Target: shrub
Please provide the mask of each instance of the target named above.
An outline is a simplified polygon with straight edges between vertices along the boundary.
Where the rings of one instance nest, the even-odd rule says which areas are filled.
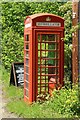
[[[2,37],[2,62],[7,69],[9,69],[11,65],[12,62],[23,62],[23,37],[19,37],[21,36],[17,33],[16,34],[12,28],[8,28],[4,30],[4,35]]]
[[[48,100],[48,105],[54,110],[52,111],[56,110],[54,111],[61,114],[63,114],[63,116],[70,117],[75,116],[76,117],[80,116],[80,104],[78,98],[78,86],[76,85],[77,86],[73,86],[73,89],[69,89],[63,88],[60,90],[56,90],[53,92],[53,96],[49,102]]]

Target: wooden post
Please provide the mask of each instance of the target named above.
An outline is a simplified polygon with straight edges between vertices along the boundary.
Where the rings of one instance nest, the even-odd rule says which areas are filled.
[[[72,50],[72,79],[73,83],[79,82],[78,81],[78,28],[74,33],[73,31],[72,38],[72,47],[73,45]],[[72,8],[72,14],[73,12],[72,19],[72,24],[74,27],[77,26],[78,22],[78,0],[74,0],[76,1],[73,1]]]
[[[79,87],[78,91],[79,95],[78,94],[79,98],[79,102],[80,100],[80,29],[79,27],[78,34],[78,89]],[[78,19],[79,24],[80,22],[80,2],[79,0],[78,7],[78,17],[79,15]]]

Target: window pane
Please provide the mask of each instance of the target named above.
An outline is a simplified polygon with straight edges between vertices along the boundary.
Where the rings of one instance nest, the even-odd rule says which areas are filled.
[[[26,81],[28,81],[28,79],[29,75],[27,73],[26,75]]]
[[[30,52],[26,51],[26,57],[29,57],[29,53]]]
[[[26,87],[28,90],[28,82],[26,82]]]
[[[40,34],[38,34],[38,42],[40,42]]]
[[[59,55],[59,53],[58,53],[60,45],[59,42],[59,36],[54,34],[48,34],[44,33],[46,34],[39,34],[38,39],[38,86],[39,84],[38,89],[40,91],[37,91],[41,93],[42,91],[44,92],[48,92],[49,88],[48,87],[48,83],[51,77],[55,78],[57,81],[59,72],[58,64],[59,66],[59,59],[58,61]],[[41,75],[40,73],[41,71]]]
[[[27,44],[26,47],[26,49],[29,49],[29,44]]]
[[[26,96],[28,97],[29,96],[28,91],[27,89],[26,91]]]
[[[26,41],[29,41],[29,35],[26,35]]]
[[[26,65],[28,65],[29,64],[29,60],[27,58],[26,60]]]

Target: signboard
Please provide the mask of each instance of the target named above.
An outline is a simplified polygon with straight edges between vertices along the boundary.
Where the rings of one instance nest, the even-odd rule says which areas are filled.
[[[16,86],[23,86],[24,82],[24,63],[13,63],[11,67],[11,71],[10,80],[10,86],[12,84]]]
[[[29,23],[25,25],[25,28],[31,27],[31,23]]]
[[[48,26],[52,27],[50,26],[55,27],[60,27],[61,25],[61,23],[57,22],[36,22],[36,26]]]

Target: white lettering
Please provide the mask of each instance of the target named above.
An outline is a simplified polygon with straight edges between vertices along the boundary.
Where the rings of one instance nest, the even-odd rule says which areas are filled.
[[[16,73],[24,73],[24,69],[20,67],[19,66],[19,70],[16,70]]]
[[[18,83],[23,82],[24,75],[22,74],[20,74],[17,76],[18,80],[19,78]]]
[[[60,27],[61,25],[61,23],[57,22],[36,22],[36,26],[56,26]]]
[[[31,27],[31,23],[29,23],[25,25],[25,28]]]

